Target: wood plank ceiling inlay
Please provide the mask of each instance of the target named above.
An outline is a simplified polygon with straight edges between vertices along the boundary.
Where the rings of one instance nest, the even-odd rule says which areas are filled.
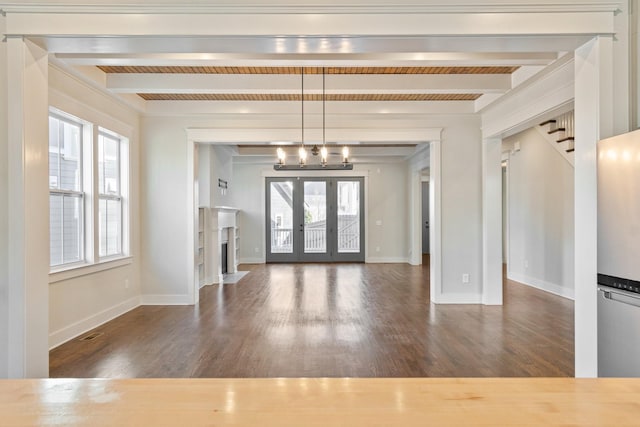
[[[140,97],[148,101],[301,101],[301,94],[238,94],[234,93],[222,94],[201,94],[147,93],[138,93]],[[325,98],[328,101],[472,101],[479,98],[482,94],[327,94]],[[305,94],[304,101],[322,101],[322,95],[320,94]]]
[[[98,66],[104,73],[142,73],[165,74],[301,74],[301,67],[238,67],[216,66]],[[325,67],[325,74],[511,74],[520,67],[494,66],[459,66],[435,67]],[[322,74],[323,67],[304,67],[304,74]]]

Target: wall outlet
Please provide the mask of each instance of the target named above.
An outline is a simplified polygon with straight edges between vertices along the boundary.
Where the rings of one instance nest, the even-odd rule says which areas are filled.
[[[259,253],[259,248],[257,247],[255,247],[254,250],[255,253]]]
[[[529,266],[528,260],[524,260],[524,267],[526,268],[530,267]]]
[[[124,284],[125,289],[129,289],[130,283],[129,284],[129,279],[125,279]]]
[[[376,226],[381,226],[383,222],[381,221],[383,220],[376,220],[376,223],[375,221]]]
[[[380,252],[380,247],[378,246],[376,246],[375,249],[376,252]]]
[[[462,283],[466,283],[465,284],[470,282],[470,275],[467,273],[466,273],[462,275]]]

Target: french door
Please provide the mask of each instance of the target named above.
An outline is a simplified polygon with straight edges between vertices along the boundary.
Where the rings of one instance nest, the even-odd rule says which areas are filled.
[[[364,181],[361,177],[329,178],[304,177],[266,178],[266,239],[267,245],[266,262],[364,262]]]

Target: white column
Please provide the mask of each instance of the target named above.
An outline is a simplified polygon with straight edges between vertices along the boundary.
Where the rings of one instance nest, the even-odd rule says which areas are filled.
[[[612,38],[598,37],[575,50],[575,220],[575,373],[576,377],[597,377],[597,157],[597,141],[611,135],[613,130],[613,94]]]
[[[483,250],[482,254],[483,274],[482,302],[486,305],[502,305],[503,301],[502,260],[502,196],[501,139],[484,139],[482,146],[482,214]]]
[[[7,41],[8,61],[8,88],[7,99],[10,106],[8,113],[8,150],[9,252],[8,315],[10,327],[8,331],[8,377],[48,377],[48,303],[49,238],[48,149],[48,63],[47,52],[30,42],[12,38]]]
[[[441,147],[441,141],[434,141],[430,143],[430,155],[429,159],[430,165],[429,197],[429,215],[430,227],[429,231],[430,247],[430,297],[432,302],[439,303],[442,298],[442,228],[441,184],[442,180]]]
[[[421,177],[421,170],[409,169],[409,207],[410,211],[409,216],[410,231],[409,240],[410,247],[409,262],[412,265],[422,265],[422,229],[423,225],[422,220],[422,204],[418,202],[421,201],[421,188],[422,184]]]
[[[8,165],[7,159],[8,155],[7,124],[8,105],[7,100],[7,54],[6,43],[0,43],[0,378],[6,378],[8,374],[8,329],[9,325],[8,312],[8,247],[9,243],[8,236]],[[0,34],[4,34],[6,30],[6,18],[0,15]]]

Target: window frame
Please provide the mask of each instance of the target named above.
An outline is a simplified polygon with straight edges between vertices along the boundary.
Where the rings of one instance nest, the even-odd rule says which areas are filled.
[[[60,143],[63,139],[63,129],[59,130],[57,153],[58,163],[58,179],[57,188],[52,188],[49,182],[49,201],[52,195],[60,196],[62,201],[62,212],[61,255],[62,263],[53,265],[51,263],[51,256],[49,256],[50,270],[56,271],[80,267],[87,263],[87,253],[86,248],[87,244],[86,207],[86,181],[84,156],[85,148],[86,129],[87,123],[78,118],[71,115],[55,109],[50,109],[48,117],[79,128],[79,155],[78,153],[79,186],[80,190],[73,190],[60,188],[61,161],[62,151]],[[80,225],[78,238],[80,259],[75,261],[68,262],[64,263],[64,248],[65,244],[64,235],[64,212],[65,206],[64,202],[66,197],[78,197],[80,200],[80,217],[79,221]],[[51,232],[49,232],[49,245],[51,245]],[[51,153],[50,140],[48,152]],[[49,217],[51,220],[51,213],[49,210]]]
[[[101,255],[100,240],[100,224],[98,224],[96,236],[98,249],[97,252],[99,260],[105,260],[116,259],[125,256],[127,252],[125,248],[125,225],[127,221],[125,218],[125,199],[124,194],[128,193],[124,190],[123,182],[128,181],[124,176],[122,172],[128,168],[123,166],[123,146],[125,142],[123,137],[100,126],[97,133],[97,143],[99,148],[100,137],[107,138],[117,143],[117,171],[118,183],[117,188],[118,190],[116,194],[106,192],[107,185],[106,182],[106,177],[103,177],[104,188],[105,192],[101,194],[98,183],[97,197],[98,201],[97,215],[99,218],[100,210],[99,203],[103,200],[107,201],[111,200],[120,202],[120,206],[119,213],[120,217],[119,242],[119,249],[118,253]],[[99,159],[101,154],[98,147],[96,160],[99,164]],[[101,173],[99,165],[97,169],[97,174]],[[99,184],[99,175],[97,181]]]
[[[88,112],[91,121],[50,105],[48,116],[79,126],[81,130],[81,141],[79,154],[81,191],[59,189],[50,187],[50,199],[52,194],[59,194],[63,197],[76,197],[82,192],[82,234],[81,261],[50,266],[49,284],[125,265],[132,263],[131,248],[131,207],[129,198],[130,192],[131,159],[129,135],[133,134],[133,129],[122,122]],[[100,246],[99,202],[112,199],[120,201],[119,253],[100,257]],[[100,134],[118,142],[118,194],[99,194],[99,140]],[[51,231],[48,238],[51,246]],[[58,144],[58,154],[62,150]],[[72,112],[76,109],[70,108]]]

